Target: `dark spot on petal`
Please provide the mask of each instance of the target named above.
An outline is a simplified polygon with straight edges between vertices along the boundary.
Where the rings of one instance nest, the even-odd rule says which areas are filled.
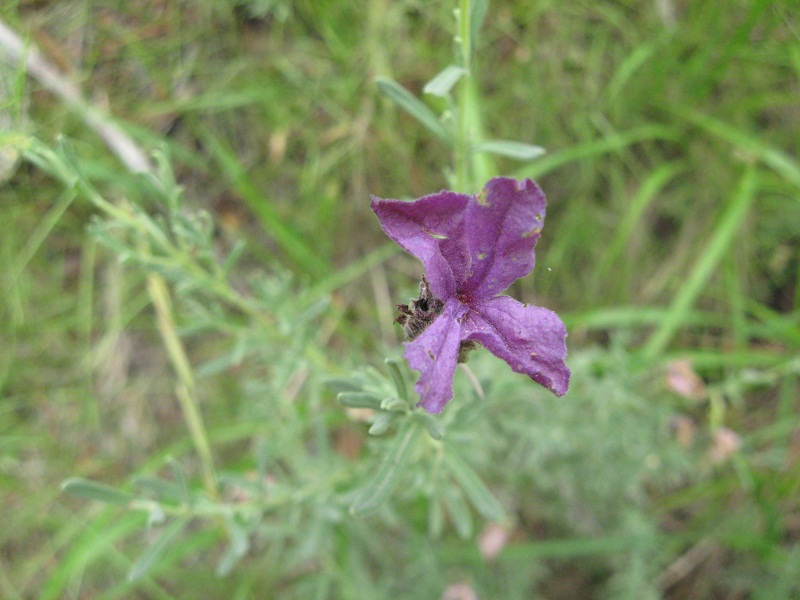
[[[435,360],[435,356],[431,350],[427,349],[426,350],[426,351],[431,360]]]

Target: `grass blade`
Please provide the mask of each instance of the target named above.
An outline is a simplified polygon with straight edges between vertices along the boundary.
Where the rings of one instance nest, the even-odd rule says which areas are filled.
[[[800,188],[800,164],[790,156],[780,150],[765,144],[758,138],[744,131],[712,117],[703,114],[688,107],[675,107],[674,114],[678,117],[686,119],[695,125],[741,149],[747,153],[755,154],[758,159],[796,187]]]
[[[644,181],[638,191],[630,202],[626,211],[606,252],[597,268],[595,275],[595,281],[601,281],[605,278],[610,267],[615,264],[622,254],[626,244],[631,238],[642,216],[650,204],[657,196],[664,186],[678,174],[684,170],[684,165],[676,163],[668,163],[653,171]]]
[[[203,142],[210,150],[219,165],[249,208],[254,212],[267,232],[290,258],[308,274],[318,276],[329,271],[327,261],[317,254],[303,237],[280,216],[278,212],[257,188],[232,151],[216,136],[208,129],[200,127],[198,132]]]
[[[470,45],[474,53],[481,26],[482,26],[488,7],[489,0],[470,0],[471,4],[470,9],[471,16],[470,21],[470,33],[471,41]]]
[[[530,165],[526,165],[515,171],[515,177],[520,178],[528,177],[534,179],[570,163],[585,159],[594,158],[600,155],[617,151],[637,143],[650,140],[670,140],[677,139],[679,133],[676,129],[659,125],[646,125],[631,130],[580,144],[552,153]]]
[[[677,330],[684,322],[684,316],[702,291],[733,240],[734,236],[741,225],[754,198],[758,182],[756,168],[749,166],[742,178],[738,190],[726,209],[716,230],[708,245],[682,288],[674,299],[665,318],[651,336],[644,347],[644,356],[652,361],[662,352]]]

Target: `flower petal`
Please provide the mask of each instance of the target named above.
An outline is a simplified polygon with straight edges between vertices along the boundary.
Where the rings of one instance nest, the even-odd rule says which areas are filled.
[[[470,201],[469,195],[443,191],[411,202],[395,200],[384,200],[373,196],[371,207],[378,217],[385,233],[407,251],[422,261],[432,291],[439,298],[445,300],[455,294],[457,285],[464,281],[469,271],[470,261],[464,218],[464,213]]]
[[[415,387],[420,396],[419,406],[431,413],[440,413],[445,405],[453,396],[453,382],[462,335],[458,319],[468,308],[455,299],[451,299],[437,318],[422,334],[413,341],[407,343],[404,355],[412,368],[420,372],[420,377]]]
[[[535,262],[534,246],[540,235],[545,213],[546,201],[542,190],[530,179],[520,181],[509,178],[494,178],[487,183],[481,193],[472,198],[465,214],[465,218],[472,270],[466,283],[461,287],[461,291],[474,300],[490,298],[503,291],[518,278],[526,276],[533,270]]]
[[[463,339],[477,340],[494,354],[508,363],[514,371],[525,374],[560,397],[567,392],[569,384],[570,372],[565,363],[566,351],[566,330],[564,324],[556,314],[544,308],[524,305],[510,297],[501,296],[478,303],[462,320]]]

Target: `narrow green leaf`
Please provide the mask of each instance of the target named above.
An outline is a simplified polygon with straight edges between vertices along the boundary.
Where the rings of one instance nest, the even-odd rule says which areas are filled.
[[[440,501],[437,495],[434,495],[430,500],[428,508],[427,525],[428,534],[434,539],[438,539],[441,537],[444,527],[444,512]]]
[[[684,322],[684,317],[710,280],[713,272],[728,249],[741,225],[754,198],[758,185],[757,171],[753,166],[749,166],[742,177],[738,189],[726,208],[715,231],[708,244],[670,306],[668,313],[649,339],[644,348],[643,353],[646,359],[653,360],[662,352],[676,331]]]
[[[76,156],[72,145],[66,136],[60,134],[56,141],[56,151],[70,171],[74,174],[73,176],[75,180],[85,180],[86,178],[82,168],[83,164]]]
[[[363,387],[360,383],[348,378],[329,378],[324,381],[324,386],[336,393],[347,392],[358,392],[362,391]]]
[[[408,402],[408,392],[405,380],[397,360],[386,358],[385,363],[389,369],[398,397]]]
[[[408,402],[400,398],[394,397],[382,399],[381,406],[381,410],[393,412],[408,412],[409,409]]]
[[[417,442],[421,430],[414,421],[409,419],[404,424],[388,449],[380,467],[374,478],[367,485],[355,500],[350,509],[350,513],[355,516],[361,516],[369,514],[378,509],[397,484],[404,468],[408,466],[406,459],[410,452]]]
[[[133,485],[136,489],[153,494],[160,502],[177,503],[181,502],[181,491],[175,483],[162,480],[158,478],[146,476],[139,476],[134,479]]]
[[[368,431],[368,434],[374,436],[381,436],[388,430],[395,421],[397,417],[397,413],[391,412],[383,412],[378,415]]]
[[[192,499],[187,480],[185,471],[180,463],[173,457],[169,457],[167,460],[173,474],[173,477],[180,493],[180,500],[187,505],[192,503]]]
[[[445,454],[445,460],[448,470],[458,483],[477,511],[485,518],[492,521],[503,521],[506,516],[500,503],[491,493],[479,477],[470,466],[459,457],[452,454]]]
[[[520,142],[499,140],[491,140],[472,145],[472,152],[479,153],[489,153],[504,156],[518,160],[525,161],[533,160],[546,153],[545,149],[539,146]]]
[[[343,406],[351,408],[366,408],[379,409],[381,406],[382,399],[369,392],[342,392],[337,395],[338,402]]]
[[[429,107],[415,97],[403,87],[394,81],[386,78],[378,78],[376,81],[379,91],[416,119],[438,138],[450,147],[453,143],[453,136]]]
[[[247,247],[247,242],[243,239],[238,239],[233,242],[232,247],[225,258],[221,266],[223,272],[229,276],[244,254]]]
[[[448,96],[453,87],[458,81],[467,71],[462,67],[455,65],[448,65],[424,86],[423,91],[425,93],[444,98]]]
[[[183,520],[178,520],[168,525],[158,538],[139,558],[130,569],[128,576],[128,581],[137,581],[147,574],[150,570],[158,561],[171,542],[188,522]]]
[[[235,367],[241,365],[246,355],[247,349],[247,339],[240,335],[236,341],[237,343],[232,347],[230,351],[222,353],[198,365],[195,370],[195,374],[198,379],[201,379],[213,376]]]
[[[226,516],[225,520],[230,540],[230,542],[226,550],[217,565],[216,571],[217,577],[223,577],[229,574],[250,548],[250,543],[247,530],[235,522],[232,517]]]
[[[424,411],[418,411],[413,414],[425,427],[431,437],[436,440],[440,440],[443,439],[445,432],[444,428],[439,419]]]
[[[62,490],[73,495],[114,505],[121,506],[125,506],[135,499],[133,495],[108,485],[78,477],[74,477],[66,480],[62,483]]]
[[[471,537],[474,529],[474,525],[472,516],[463,496],[462,490],[455,486],[447,484],[443,486],[440,493],[441,498],[460,538],[467,539]]]

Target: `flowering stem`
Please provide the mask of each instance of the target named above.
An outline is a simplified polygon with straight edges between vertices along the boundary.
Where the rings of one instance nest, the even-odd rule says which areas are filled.
[[[476,13],[473,6],[474,0],[459,0],[459,6],[457,10],[457,32],[455,38],[460,65],[465,71],[459,82],[454,165],[456,189],[460,192],[471,194],[477,192],[481,184],[496,174],[497,170],[493,160],[487,153],[476,154],[472,152],[472,147],[483,139],[480,99],[473,74],[473,60],[475,36],[475,19],[481,19],[481,15]]]
[[[460,62],[465,71],[459,86],[459,101],[457,115],[457,127],[455,145],[455,162],[454,166],[457,191],[465,193],[473,193],[472,171],[470,157],[471,129],[470,109],[471,67],[471,0],[459,0],[459,6],[457,10],[457,28],[456,41],[459,46]]]

